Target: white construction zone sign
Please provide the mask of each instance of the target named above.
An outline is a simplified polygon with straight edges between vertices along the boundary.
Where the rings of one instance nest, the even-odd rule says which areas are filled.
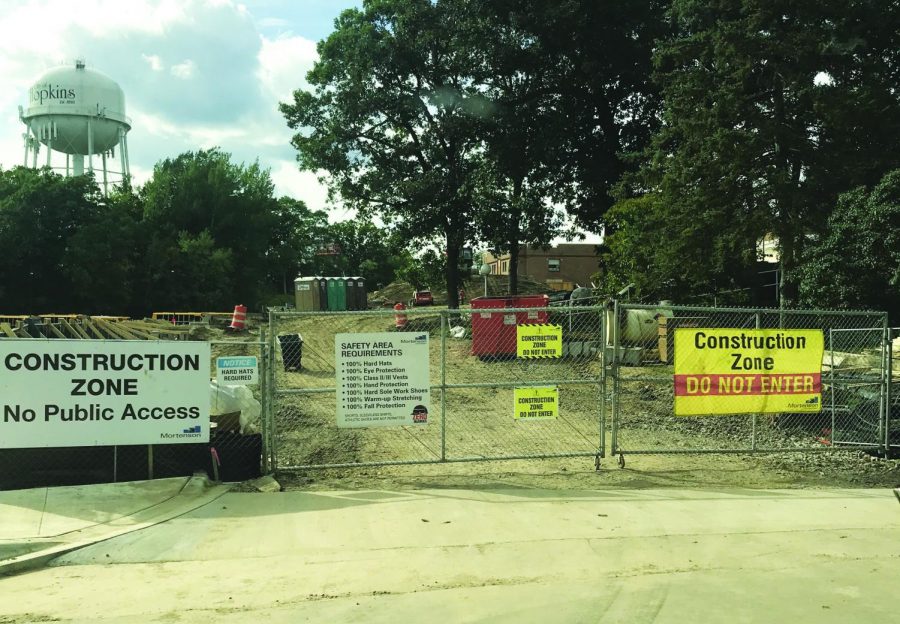
[[[210,347],[207,342],[153,342],[89,340],[24,340],[0,339],[0,448],[20,448],[193,443],[209,441],[209,395]]]

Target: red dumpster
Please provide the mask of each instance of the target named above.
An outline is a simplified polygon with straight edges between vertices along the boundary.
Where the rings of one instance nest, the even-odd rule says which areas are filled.
[[[516,308],[548,308],[549,297],[545,295],[522,295],[506,297],[479,297],[471,300],[472,318],[472,354],[484,359],[492,356],[515,357],[517,352],[517,325],[528,323],[548,323],[549,314],[548,310],[527,310],[516,312],[508,312],[507,309]]]

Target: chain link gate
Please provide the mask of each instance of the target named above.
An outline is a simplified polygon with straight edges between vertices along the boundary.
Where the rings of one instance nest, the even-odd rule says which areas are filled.
[[[515,298],[492,303],[477,303],[495,307],[457,310],[417,309],[403,311],[303,312],[269,311],[269,387],[267,442],[270,464],[281,470],[316,468],[586,456],[598,459],[604,456],[605,369],[601,358],[605,332],[605,308],[572,306],[550,307],[514,307],[534,303]],[[427,423],[384,427],[338,427],[338,390],[343,387],[335,356],[335,339],[340,334],[372,334],[392,335],[428,334],[431,402]],[[548,408],[527,410],[532,404]]]
[[[624,466],[624,454],[810,452],[846,447],[886,451],[890,435],[890,369],[891,353],[888,343],[887,317],[885,313],[690,307],[663,305],[656,306],[613,303],[609,322],[613,356],[608,363],[612,388],[611,405],[612,417],[611,454],[619,456],[619,466]],[[824,347],[821,412],[686,417],[674,415],[674,333],[680,328],[777,329],[817,329],[823,331]]]

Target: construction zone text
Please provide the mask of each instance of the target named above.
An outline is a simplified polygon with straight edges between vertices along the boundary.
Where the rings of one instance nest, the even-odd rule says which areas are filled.
[[[821,409],[821,369],[824,344],[822,332],[817,330],[677,329],[675,337],[675,373],[674,378],[675,414],[679,416],[711,414],[768,413],[779,412],[815,412]]]

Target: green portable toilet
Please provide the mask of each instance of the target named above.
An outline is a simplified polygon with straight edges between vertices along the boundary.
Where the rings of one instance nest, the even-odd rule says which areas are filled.
[[[319,310],[323,311],[327,311],[329,309],[328,302],[328,278],[324,277],[318,277],[319,297]]]
[[[328,278],[328,311],[346,311],[346,288],[344,278],[339,278],[334,277]]]
[[[318,277],[299,277],[295,279],[295,306],[298,311],[318,311],[320,308],[320,281]]]

